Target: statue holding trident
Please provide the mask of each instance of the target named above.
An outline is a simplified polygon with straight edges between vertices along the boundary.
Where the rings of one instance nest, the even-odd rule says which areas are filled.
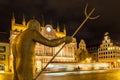
[[[39,31],[40,31],[40,24],[37,20],[33,19],[29,21],[27,25],[28,29],[27,29],[21,33],[17,36],[16,37],[14,40],[13,45],[12,43],[13,59],[14,75],[14,79],[12,80],[33,80],[33,68],[34,64],[32,63],[34,63],[35,47],[36,42],[40,43],[47,46],[54,47],[59,45],[65,42],[66,44],[72,42],[72,37],[70,36],[65,37],[57,39],[49,40],[42,36]]]

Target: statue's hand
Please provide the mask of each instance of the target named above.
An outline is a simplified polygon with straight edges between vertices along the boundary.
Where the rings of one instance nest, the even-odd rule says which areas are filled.
[[[74,37],[68,36],[65,38],[65,43],[67,43],[67,44],[71,42],[72,42],[73,38]]]

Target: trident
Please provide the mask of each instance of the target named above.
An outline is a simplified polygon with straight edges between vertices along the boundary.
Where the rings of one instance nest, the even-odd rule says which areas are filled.
[[[72,36],[73,38],[79,30],[85,23],[88,19],[96,19],[101,16],[99,15],[95,17],[90,17],[94,11],[96,9],[94,8],[92,9],[88,15],[87,12],[88,3],[85,8],[84,13],[86,17],[79,27],[77,29]],[[65,47],[66,43],[64,43],[64,44],[57,52],[46,65],[47,66],[43,66],[45,67],[32,79],[35,80],[39,77],[39,76],[46,68],[52,61],[63,48]]]

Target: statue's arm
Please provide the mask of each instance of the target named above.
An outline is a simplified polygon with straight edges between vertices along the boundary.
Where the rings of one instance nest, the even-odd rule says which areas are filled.
[[[35,31],[33,32],[33,36],[32,36],[34,41],[38,42],[39,43],[43,44],[47,46],[54,47],[59,45],[65,42],[66,41],[66,37],[57,39],[49,40],[42,36],[39,32]]]

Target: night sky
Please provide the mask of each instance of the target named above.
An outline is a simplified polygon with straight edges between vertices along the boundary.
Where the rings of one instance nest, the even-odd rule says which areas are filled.
[[[92,8],[96,8],[94,12],[91,17],[93,17],[99,15],[101,16],[98,19],[92,20],[89,19],[85,24],[79,31],[75,37],[76,37],[78,42],[81,40],[79,39],[84,39],[87,44],[87,45],[100,43],[103,38],[103,36],[105,32],[109,32],[110,34],[111,39],[113,39],[119,42],[120,40],[120,36],[119,38],[120,32],[120,0],[0,0],[0,31],[9,33],[11,23],[10,23],[12,15],[13,12],[17,23],[21,23],[22,19],[23,14],[24,15],[26,19],[26,21],[30,20],[33,16],[39,21],[41,22],[41,15],[44,15],[45,20],[45,24],[49,24],[52,20],[53,26],[55,29],[56,27],[57,22],[59,22],[62,31],[63,25],[64,23],[66,26],[67,31],[67,35],[72,35],[77,28],[85,18],[84,11],[85,6],[88,2],[88,8],[87,13],[89,13]]]

